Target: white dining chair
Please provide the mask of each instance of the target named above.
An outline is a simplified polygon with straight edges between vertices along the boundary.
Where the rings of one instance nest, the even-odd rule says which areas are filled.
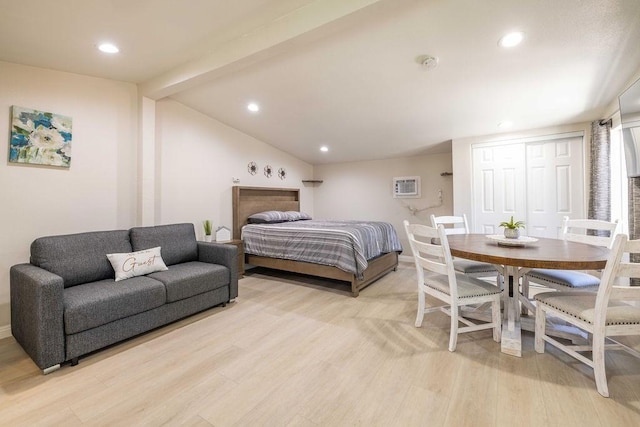
[[[501,334],[501,324],[500,301],[502,291],[491,283],[459,273],[454,270],[453,263],[444,227],[440,225],[436,228],[420,224],[411,224],[405,219],[404,226],[409,240],[417,271],[418,291],[418,308],[415,326],[421,327],[425,314],[439,310],[449,315],[451,320],[449,351],[453,352],[456,348],[458,334],[487,329],[493,329],[493,338],[496,342],[500,342]],[[491,322],[477,324],[462,316],[459,309],[463,306],[480,303],[491,302]],[[446,304],[434,307],[426,307],[425,295],[430,295]],[[467,325],[459,328],[459,323]],[[439,243],[433,241],[439,238]]]
[[[497,285],[502,287],[502,278],[496,267],[492,264],[464,259],[454,258],[453,262],[454,268],[457,272],[463,273],[473,277],[481,278],[486,277],[495,277]],[[430,217],[432,227],[437,227],[442,224],[445,228],[446,235],[461,234],[469,234],[469,228],[467,218],[465,214],[458,216],[435,216],[433,213]]]
[[[535,283],[550,288],[561,290],[596,290],[600,283],[600,279],[597,275],[587,272],[571,270],[541,269],[532,269],[522,277],[522,295],[529,299],[529,283]],[[618,221],[611,222],[599,220],[585,219],[570,219],[564,216],[561,232],[562,239],[569,241],[605,247],[610,247],[614,239]],[[604,232],[608,236],[590,235],[589,230]],[[526,313],[525,305],[522,311]]]
[[[640,253],[640,240],[628,241],[627,235],[621,234],[616,237],[597,292],[581,291],[563,291],[544,292],[536,295],[535,344],[535,351],[543,354],[547,342],[593,368],[598,392],[605,397],[609,397],[605,368],[605,349],[623,349],[640,358],[640,353],[608,338],[612,336],[640,335],[640,306],[627,303],[631,301],[640,301],[640,287],[616,286],[616,278],[640,278],[640,264],[622,261],[624,253]],[[571,345],[560,342],[546,334],[546,315],[551,315],[579,328],[591,335],[590,345]],[[585,357],[582,352],[592,352],[592,358]]]

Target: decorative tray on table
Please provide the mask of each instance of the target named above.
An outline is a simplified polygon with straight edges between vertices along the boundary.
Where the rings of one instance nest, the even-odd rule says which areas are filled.
[[[503,235],[487,235],[486,237],[492,241],[496,241],[498,245],[505,246],[522,247],[527,245],[538,241],[538,239],[533,237],[525,236],[521,236],[517,238],[507,238]]]

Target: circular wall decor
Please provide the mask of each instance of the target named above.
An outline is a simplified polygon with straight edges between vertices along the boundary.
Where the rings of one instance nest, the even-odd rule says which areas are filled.
[[[248,171],[251,175],[255,175],[257,172],[257,164],[254,162],[252,161],[248,163]]]
[[[278,177],[281,179],[285,179],[286,177],[286,170],[283,168],[279,168],[278,173]]]
[[[272,167],[270,165],[266,165],[264,168],[264,175],[269,178],[272,176]]]

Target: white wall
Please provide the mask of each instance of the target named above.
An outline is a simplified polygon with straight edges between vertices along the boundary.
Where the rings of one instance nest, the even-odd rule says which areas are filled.
[[[494,135],[489,135],[452,140],[453,172],[453,190],[454,194],[453,209],[456,214],[466,213],[469,218],[470,227],[473,222],[471,219],[473,215],[472,206],[472,195],[470,190],[472,186],[472,145],[480,143],[521,140],[565,133],[576,132],[583,132],[585,137],[584,154],[584,212],[587,212],[587,206],[588,200],[586,196],[589,190],[589,169],[590,153],[589,146],[591,138],[590,122],[575,124]]]
[[[0,228],[0,337],[5,336],[10,324],[9,297],[9,269],[11,265],[29,261],[29,246],[35,238],[47,235],[131,227],[135,222],[137,105],[135,85],[8,63],[0,61],[0,132],[4,158],[0,163]],[[71,116],[73,121],[72,160],[70,169],[20,165],[8,162],[8,147],[10,131],[10,108],[14,105]]]
[[[71,116],[73,120],[73,141],[71,169],[64,169],[18,165],[5,162],[0,168],[0,188],[2,235],[0,242],[0,337],[7,336],[10,327],[9,270],[11,265],[29,261],[29,246],[34,239],[41,236],[99,230],[124,229],[140,224],[139,212],[138,137],[139,114],[137,88],[132,84],[0,62],[0,105],[5,114],[0,114],[0,134],[6,135],[7,145],[10,132],[10,106],[17,105]],[[155,193],[153,197],[155,223],[193,222],[200,237],[203,231],[198,225],[205,219],[212,219],[215,226],[225,225],[231,229],[232,217],[231,195],[232,177],[241,179],[238,185],[253,186],[302,188],[301,208],[310,213],[314,212],[313,189],[302,186],[301,180],[314,176],[312,166],[171,100],[162,100],[156,104],[155,131]],[[247,172],[247,164],[254,160],[261,170],[254,177]],[[261,171],[267,163],[274,167],[274,175],[268,179]],[[288,176],[282,181],[276,173],[279,168],[285,168]]]
[[[450,153],[373,161],[368,161],[314,166],[315,179],[323,179],[323,184],[315,184],[315,219],[354,219],[388,221],[395,227],[404,249],[403,255],[410,255],[409,243],[406,238],[402,223],[404,219],[414,222],[430,224],[430,215],[448,215],[452,213],[453,201],[453,185],[451,176],[442,177],[441,172],[452,172],[452,157]],[[421,198],[394,199],[392,194],[393,178],[402,176],[421,176]],[[438,192],[441,188],[443,192],[443,205],[429,209],[412,216],[406,205],[410,205],[420,209],[439,204]]]
[[[313,189],[302,186],[301,180],[310,178],[314,174],[312,166],[265,143],[253,138],[170,99],[156,102],[156,205],[155,219],[158,224],[181,222],[191,222],[195,224],[198,237],[203,238],[202,220],[209,219],[213,221],[214,229],[222,225],[232,229],[232,194],[231,189],[233,185],[271,187],[301,188],[301,209],[313,214],[314,210]],[[254,175],[249,174],[247,165],[252,161],[258,165],[258,173]],[[269,178],[264,175],[263,168],[267,164],[272,166],[274,174]],[[280,167],[286,169],[286,179],[280,179],[276,173]],[[236,185],[231,181],[234,177],[240,180]]]

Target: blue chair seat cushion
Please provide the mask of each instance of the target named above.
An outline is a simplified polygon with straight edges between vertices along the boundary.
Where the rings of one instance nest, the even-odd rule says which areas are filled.
[[[578,271],[546,269],[532,269],[527,275],[530,281],[536,282],[541,281],[550,282],[557,285],[572,288],[579,288],[581,289],[600,286],[600,279],[590,274]]]
[[[166,296],[167,302],[174,302],[226,286],[230,283],[230,272],[228,268],[221,265],[194,261],[169,266],[168,270],[152,273],[147,276],[163,283],[166,288]]]

